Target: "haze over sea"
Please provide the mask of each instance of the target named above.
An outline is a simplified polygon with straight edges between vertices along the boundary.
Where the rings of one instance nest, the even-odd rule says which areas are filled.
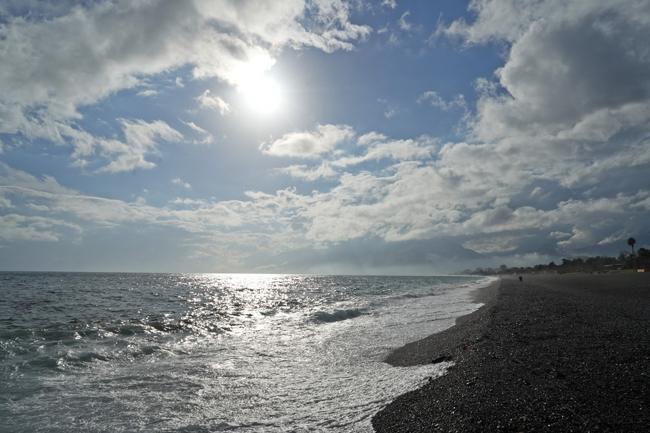
[[[371,431],[370,417],[399,394],[412,390],[428,378],[443,373],[449,363],[395,369],[382,361],[390,349],[453,325],[454,319],[479,307],[470,300],[469,292],[490,280],[476,277],[398,277],[213,274],[21,273],[0,273],[0,285],[0,411],[3,432],[50,432],[225,431],[248,432],[300,431]]]

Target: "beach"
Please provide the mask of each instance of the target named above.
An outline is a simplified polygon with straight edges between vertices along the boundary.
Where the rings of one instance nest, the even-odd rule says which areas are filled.
[[[477,300],[486,304],[474,313],[458,319],[455,327],[396,349],[385,361],[394,366],[406,366],[447,361],[456,363],[444,376],[430,381],[421,388],[400,396],[373,417],[373,426],[376,432],[427,432],[538,431],[559,432],[610,431],[641,432],[650,429],[650,413],[647,403],[650,399],[650,274],[632,273],[609,274],[524,275],[522,283],[515,277],[503,277],[499,283],[477,293]]]

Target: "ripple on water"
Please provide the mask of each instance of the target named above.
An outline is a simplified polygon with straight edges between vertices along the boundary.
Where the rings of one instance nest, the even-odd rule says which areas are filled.
[[[327,431],[371,432],[370,416],[395,397],[444,372],[450,363],[399,369],[380,362],[390,349],[453,324],[454,318],[477,307],[467,300],[473,278],[431,277],[341,277],[186,274],[20,274],[13,277],[3,275],[6,288],[0,307],[0,330],[0,375],[7,388],[0,413],[8,431],[61,432],[235,431],[240,432]]]

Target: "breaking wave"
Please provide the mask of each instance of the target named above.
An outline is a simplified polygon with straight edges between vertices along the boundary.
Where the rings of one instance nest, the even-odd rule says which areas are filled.
[[[346,320],[358,317],[366,313],[363,309],[340,309],[330,312],[322,311],[316,312],[313,316],[315,320],[321,322],[328,323]]]

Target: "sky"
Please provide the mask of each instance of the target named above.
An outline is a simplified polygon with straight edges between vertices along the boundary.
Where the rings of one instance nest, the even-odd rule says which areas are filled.
[[[639,247],[650,245],[650,3],[646,0],[374,0],[110,0],[0,0],[0,270],[140,271],[145,272],[252,272],[377,274],[438,274],[480,266],[527,265],[586,255],[618,255],[633,235]]]

